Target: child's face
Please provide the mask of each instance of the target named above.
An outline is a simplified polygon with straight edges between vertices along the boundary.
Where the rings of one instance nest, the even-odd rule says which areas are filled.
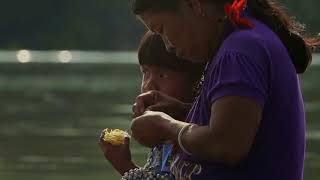
[[[184,73],[178,72],[167,68],[151,65],[140,65],[140,69],[143,75],[141,86],[141,93],[146,92],[152,90],[156,90],[175,98],[180,100],[186,102],[191,99],[192,95],[192,86],[187,77]]]

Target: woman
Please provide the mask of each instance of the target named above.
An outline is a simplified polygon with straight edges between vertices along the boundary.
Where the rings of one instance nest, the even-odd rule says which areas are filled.
[[[308,39],[302,36],[296,22],[289,17],[273,0],[236,0],[232,1],[224,0],[163,0],[159,1],[135,0],[132,4],[133,10],[139,19],[152,31],[161,35],[169,51],[173,51],[179,56],[198,63],[207,62],[207,66],[201,92],[195,101],[185,121],[181,121],[164,113],[152,111],[148,111],[147,107],[162,104],[167,101],[158,94],[151,92],[144,93],[138,97],[133,110],[138,117],[133,120],[131,128],[133,137],[145,146],[152,146],[169,141],[179,145],[183,151],[179,153],[173,164],[171,170],[176,179],[184,179],[201,180],[205,179],[226,180],[299,180],[303,179],[303,165],[305,149],[305,117],[299,81],[297,74],[304,72],[310,63],[314,46],[320,42],[316,39]]]
[[[138,50],[138,57],[140,69],[143,76],[141,84],[141,92],[155,91],[177,99],[179,101],[173,101],[171,103],[192,102],[194,98],[196,81],[197,83],[200,78],[201,72],[204,68],[204,64],[194,64],[176,57],[174,54],[167,52],[164,44],[160,36],[151,32],[147,32],[141,40]],[[130,139],[126,139],[125,144],[120,146],[114,146],[102,140],[103,132],[99,144],[105,156],[113,166],[123,177],[123,179],[127,179],[129,172],[124,177],[126,171],[132,170],[130,175],[147,174],[153,176],[157,175],[166,179],[170,179],[170,170],[169,170],[172,159],[172,145],[168,144],[162,144],[152,148],[150,155],[144,168],[140,168],[132,161],[129,147]],[[177,114],[175,110],[174,114],[170,114],[176,117],[185,118],[188,109],[183,108]],[[158,107],[152,107],[156,109]]]

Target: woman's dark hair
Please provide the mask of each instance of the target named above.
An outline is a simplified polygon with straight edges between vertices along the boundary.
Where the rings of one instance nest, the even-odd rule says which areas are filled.
[[[316,46],[320,45],[320,41],[318,37],[306,37],[304,34],[304,26],[293,18],[288,15],[284,9],[277,3],[273,0],[247,0],[247,6],[252,15],[264,23],[272,29],[278,36],[286,47],[294,65],[297,73],[302,73],[306,71],[307,67],[311,64],[312,60],[312,54],[314,51]],[[134,14],[140,14],[147,11],[152,12],[170,12],[178,10],[178,0],[132,0],[132,6]],[[205,0],[214,3],[229,2],[233,0]]]
[[[134,13],[135,14],[140,14],[147,11],[152,12],[169,12],[176,11],[178,7],[178,0],[130,0],[132,6],[132,10]]]
[[[303,34],[305,29],[304,25],[303,25],[288,15],[281,6],[272,0],[248,0],[248,6],[250,11],[255,17],[263,22],[271,28],[279,37],[286,47],[289,53],[298,74],[299,73],[303,73],[312,62],[312,54],[319,43],[319,38],[305,37]]]
[[[205,64],[201,63],[193,63],[187,60],[177,57],[175,53],[171,53],[167,51],[164,43],[160,35],[156,35],[158,34],[148,31],[142,38],[138,50],[138,59],[140,65],[153,65],[162,67],[170,69],[175,71],[184,73],[189,76],[191,81],[195,81],[199,80],[204,69]]]

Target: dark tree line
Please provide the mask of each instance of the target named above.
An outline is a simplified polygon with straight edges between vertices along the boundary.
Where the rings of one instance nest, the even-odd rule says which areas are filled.
[[[145,29],[135,18],[131,12],[129,7],[128,0],[9,0],[3,0],[0,6],[0,49],[19,49],[23,48],[30,49],[58,49],[109,50],[131,50],[136,48],[138,41]],[[320,11],[320,0],[282,0],[282,3],[289,7],[292,14],[296,15],[298,19],[305,23],[313,33],[320,32],[319,9]]]

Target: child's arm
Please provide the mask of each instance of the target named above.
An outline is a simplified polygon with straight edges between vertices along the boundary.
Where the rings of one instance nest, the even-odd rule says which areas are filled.
[[[121,175],[125,175],[123,174],[131,169],[139,168],[138,167],[131,159],[131,154],[129,146],[130,142],[130,138],[129,137],[125,138],[125,140],[124,144],[116,146],[113,145],[104,141],[102,137],[104,136],[101,136],[99,140],[99,145],[104,154],[105,157],[112,165]]]

